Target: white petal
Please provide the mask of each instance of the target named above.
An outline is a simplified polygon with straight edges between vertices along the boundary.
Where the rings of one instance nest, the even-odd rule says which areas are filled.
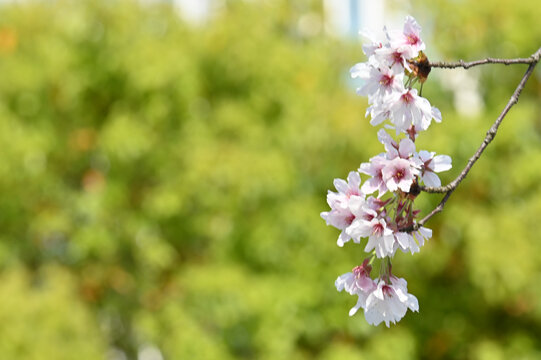
[[[381,143],[382,143],[387,151],[388,151],[388,148],[391,148],[393,143],[395,143],[393,139],[384,129],[380,129],[377,134],[377,137],[380,142]]]
[[[345,243],[350,242],[348,241],[352,238],[351,237],[347,235],[346,231],[342,231],[337,240],[337,244],[339,247],[343,247]]]
[[[369,238],[366,245],[364,249],[364,251],[368,253],[372,251],[375,247],[377,243],[376,239],[373,237],[369,237]]]
[[[399,321],[402,317],[403,318],[407,311],[407,305],[406,305],[399,299],[392,298],[387,300],[388,302],[389,307],[390,311],[390,315],[392,316],[393,322]],[[406,296],[404,300],[407,300],[407,296]]]
[[[425,150],[421,150],[420,152],[419,150],[419,157],[423,162],[423,163],[431,159],[432,159],[435,154],[434,152],[429,152]]]
[[[355,171],[351,171],[348,175],[347,180],[350,188],[354,189],[358,189],[359,188],[361,183],[361,179],[359,173]]]
[[[399,153],[402,158],[407,158],[412,154],[415,152],[415,144],[409,138],[405,138],[400,141],[399,149]]]
[[[335,287],[336,287],[338,291],[342,291],[344,288],[347,281],[348,274],[350,274],[352,275],[352,273],[349,273],[345,274],[344,274],[338,277],[335,282]]]
[[[441,123],[442,119],[442,117],[441,113],[439,109],[435,107],[432,107],[431,110],[432,116],[436,122]]]
[[[370,235],[372,231],[372,225],[368,222],[364,220],[359,218],[354,220],[350,226],[346,228],[346,233],[358,243],[360,242],[360,238],[366,237]]]
[[[414,233],[415,237],[419,243],[420,246],[424,246],[424,242],[428,240],[432,237],[432,230],[424,227],[421,227]]]
[[[394,287],[395,293],[400,301],[402,302],[406,302],[408,299],[408,295],[406,290],[405,292],[402,288],[398,287]]]
[[[392,284],[397,287],[399,287],[407,291],[407,281],[403,278],[398,278],[393,276],[391,279]]]
[[[452,165],[452,160],[450,156],[446,155],[436,155],[433,160],[431,164],[433,168],[433,171],[438,172],[445,171],[451,169]]]
[[[432,236],[432,229],[431,229],[424,227],[420,227],[418,231],[425,239],[430,239]]]
[[[426,171],[424,175],[423,174],[422,179],[425,185],[431,187],[437,187],[441,186],[441,181],[437,175],[434,172],[430,171]]]
[[[398,189],[398,186],[394,180],[394,178],[390,178],[386,183],[386,187],[387,187],[389,191],[394,192]],[[409,192],[409,189],[408,187],[408,190],[404,191],[406,192]]]
[[[375,298],[380,300],[384,300],[384,294],[383,296],[382,286],[384,285],[384,281],[382,280],[380,280],[376,289],[372,293]]]
[[[367,77],[369,72],[369,65],[366,63],[356,63],[350,70],[350,76],[353,78],[361,77],[362,78]]]
[[[403,30],[404,35],[411,35],[413,34],[419,37],[421,29],[421,27],[416,21],[413,17],[408,15],[405,20]]]
[[[368,175],[374,176],[375,174],[374,175],[373,167],[371,162],[364,162],[366,163],[361,163],[358,170],[361,173]]]
[[[356,304],[349,312],[349,316],[353,316],[358,310],[360,308],[364,308],[365,300],[362,295],[360,295]]]
[[[371,310],[373,311],[365,311],[365,318],[367,322],[371,325],[377,326],[378,325],[383,321],[383,318],[381,314],[376,310]]]
[[[408,300],[406,303],[406,305],[413,311],[419,312],[419,307],[418,300],[414,295],[408,294]]]
[[[373,126],[377,126],[378,125],[387,119],[387,117],[385,113],[384,112],[380,112],[376,114],[374,113],[371,114],[372,118],[369,123]]]
[[[398,186],[403,192],[409,192],[412,184],[413,183],[412,179],[403,178],[399,183]]]
[[[346,181],[342,179],[334,179],[333,183],[335,187],[339,192],[344,194],[348,191],[349,187]]]
[[[321,218],[325,220],[327,224],[328,226],[329,224],[328,218],[329,216],[329,212],[321,212],[320,214]]]
[[[342,275],[337,278],[335,282],[335,285],[338,291],[341,291],[345,289],[349,294],[353,295],[358,290],[356,286],[356,280],[354,274],[350,272],[347,273]]]
[[[354,195],[352,196],[351,196],[348,203],[348,207],[352,214],[356,215],[360,215],[364,214],[364,213],[363,209],[365,205],[365,201],[364,197]]]
[[[389,234],[383,236],[383,243],[386,250],[386,255],[391,255],[393,252],[393,247],[395,240],[395,238],[391,231]]]
[[[403,249],[407,249],[409,245],[410,240],[409,242],[408,234],[403,232],[401,232],[394,234],[394,235],[399,244]]]
[[[377,190],[378,190],[380,186],[379,183],[378,179],[375,178],[371,178],[362,185],[361,190],[364,194],[371,194]]]

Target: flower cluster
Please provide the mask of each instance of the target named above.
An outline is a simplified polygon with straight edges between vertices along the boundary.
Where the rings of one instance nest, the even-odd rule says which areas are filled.
[[[362,263],[350,272],[338,277],[335,284],[337,289],[359,297],[357,303],[350,311],[350,316],[362,308],[369,324],[377,325],[384,321],[387,326],[400,320],[408,309],[418,311],[417,298],[407,292],[407,280],[394,276],[391,271],[391,260],[398,249],[404,252],[416,253],[432,235],[431,230],[417,224],[416,220],[419,210],[413,209],[413,203],[420,190],[421,183],[427,186],[441,186],[441,181],[436,173],[451,169],[451,157],[423,150],[416,152],[415,141],[420,132],[427,130],[433,120],[441,123],[441,113],[411,87],[417,82],[424,83],[427,75],[416,65],[426,57],[423,52],[425,45],[420,37],[420,27],[414,19],[408,15],[402,31],[386,32],[388,41],[384,43],[374,41],[362,47],[368,62],[356,64],[350,71],[352,77],[362,79],[363,85],[356,90],[359,95],[367,96],[370,104],[366,116],[371,118],[370,123],[375,126],[388,120],[386,127],[395,129],[397,140],[381,128],[376,135],[386,151],[361,164],[358,170],[350,172],[346,180],[334,179],[335,192],[329,191],[326,198],[331,210],[320,214],[326,223],[341,230],[337,243],[341,248],[347,242],[361,243],[361,239],[368,238],[364,250],[369,254]],[[373,263],[377,259],[382,263],[378,278],[372,279],[370,275]],[[363,184],[360,173],[368,176]]]

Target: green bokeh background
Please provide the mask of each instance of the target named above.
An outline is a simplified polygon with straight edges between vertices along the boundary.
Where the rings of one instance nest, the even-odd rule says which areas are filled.
[[[318,214],[327,209],[325,196],[335,177],[344,178],[362,162],[383,150],[365,116],[366,100],[356,96],[346,70],[363,59],[359,43],[299,32],[298,21],[306,12],[322,19],[321,1],[228,1],[220,13],[202,27],[187,25],[169,5],[106,0],[21,2],[0,6],[0,359],[145,359],[157,348],[165,359],[541,359],[541,243],[539,228],[541,210],[541,67],[531,78],[516,107],[511,110],[495,140],[448,203],[446,209],[427,224],[435,233],[418,255],[396,254],[393,271],[408,280],[409,291],[419,298],[420,313],[410,313],[392,328],[368,326],[362,315],[347,317],[357,299],[335,290],[334,279],[362,261],[362,247],[349,243],[343,249],[336,247],[337,230],[326,226]],[[530,56],[541,44],[538,1],[412,1],[411,13],[421,23],[430,60],[447,60]],[[451,155],[455,168],[441,176],[444,184],[457,175],[509,98],[526,67],[495,65],[476,70],[486,111],[471,119],[454,112],[452,94],[442,84],[441,70],[435,68],[422,93],[443,112],[443,121],[418,140],[418,148]],[[439,202],[440,195],[421,194],[417,203],[425,214]]]

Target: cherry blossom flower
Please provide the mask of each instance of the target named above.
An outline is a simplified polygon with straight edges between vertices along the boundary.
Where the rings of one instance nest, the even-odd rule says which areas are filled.
[[[380,197],[388,191],[385,181],[383,180],[382,169],[387,165],[388,161],[385,156],[379,155],[371,158],[369,163],[362,163],[358,170],[361,173],[366,174],[372,176],[362,185],[361,190],[366,194],[370,194],[378,190],[378,197]]]
[[[417,89],[406,89],[401,93],[396,92],[392,94],[386,99],[386,103],[381,106],[386,106],[390,113],[391,122],[394,124],[397,133],[402,132],[406,133],[411,126],[414,126],[419,129],[424,130],[428,129],[433,118],[437,120],[437,116],[439,115],[441,120],[441,114],[433,109],[428,100],[417,95]]]
[[[415,154],[415,143],[408,138],[403,138],[399,143],[398,147],[393,146],[388,148],[387,154],[387,158],[390,160],[397,158],[408,159],[412,158]],[[416,156],[415,159],[415,165],[420,164],[416,160]]]
[[[405,192],[409,192],[410,188],[414,181],[418,171],[415,167],[415,164],[405,159],[398,157],[388,161],[381,171],[382,178],[386,185],[387,189],[393,192],[397,191],[399,189]]]
[[[372,268],[369,262],[370,258],[366,258],[362,265],[356,267],[350,272],[339,276],[335,282],[335,285],[338,291],[346,290],[349,294],[358,296],[357,304],[350,310],[349,315],[352,316],[357,312],[359,308],[364,308],[367,296],[376,289],[376,283],[370,277],[370,273]]]
[[[362,47],[363,52],[366,56],[370,58],[374,55],[376,50],[381,48],[383,47],[383,43],[375,40],[375,36],[369,32],[367,31],[361,31],[360,34],[362,36],[368,40],[367,43],[363,44]]]
[[[355,219],[351,225],[347,230],[347,234],[358,242],[360,242],[360,238],[368,237],[368,241],[364,252],[370,252],[375,249],[376,257],[381,258],[394,255],[394,243],[395,241],[392,229],[388,227],[385,219],[377,217],[377,213],[371,209],[367,209],[366,214],[372,217],[371,219],[367,216]]]
[[[370,264],[370,258],[368,258],[363,261],[363,264],[356,267],[352,269],[352,272],[342,275],[337,279],[335,284],[339,292],[340,291],[345,288],[348,293],[353,294],[357,292],[358,290],[367,291],[373,290],[374,286],[373,280],[370,278],[370,274],[372,267]]]
[[[397,232],[394,234],[395,238],[395,249],[400,248],[403,252],[407,252],[408,250],[413,254],[420,251],[420,247],[419,246],[412,235],[408,233],[404,232]]]
[[[424,245],[425,241],[428,241],[432,236],[432,230],[428,228],[421,226],[417,231],[413,232],[413,234],[415,238],[418,242],[421,247]]]
[[[386,151],[387,152],[388,152],[392,149],[397,149],[399,146],[397,142],[383,129],[379,129],[377,135],[378,141],[382,144],[383,144]]]
[[[382,200],[378,198],[374,198],[373,196],[370,196],[366,198],[365,207],[366,208],[374,210],[378,214],[380,214],[380,216],[385,216],[385,208],[384,208],[391,200],[392,199]]]
[[[419,153],[420,160],[423,164],[421,172],[421,178],[425,185],[432,187],[437,187],[441,186],[441,182],[439,178],[435,173],[445,171],[451,169],[452,165],[452,160],[449,156],[445,155],[437,155],[433,152],[429,152],[422,149]]]
[[[367,194],[372,193],[378,189],[378,197],[380,197],[388,191],[396,191],[399,187],[403,192],[408,192],[412,184],[422,165],[415,151],[415,144],[410,139],[406,138],[402,139],[398,145],[382,128],[378,133],[378,137],[385,147],[388,152],[384,155],[380,154],[370,159],[370,163],[362,163],[357,171],[372,176],[362,185],[362,191]]]
[[[386,151],[386,155],[387,159],[391,160],[397,157],[408,159],[415,158],[415,163],[421,166],[422,164],[418,158],[415,149],[415,143],[411,139],[407,138],[402,138],[398,144],[384,129],[380,129],[377,134],[378,139],[384,146]]]
[[[421,28],[414,18],[410,16],[407,16],[404,23],[403,32],[393,32],[391,35],[390,44],[392,48],[402,49],[405,50],[406,58],[408,59],[416,57],[418,55],[419,51],[423,51],[425,49],[425,45],[420,36]]]
[[[363,201],[365,196],[360,190],[361,180],[359,173],[353,171],[348,174],[347,182],[341,179],[335,179],[334,183],[337,193],[328,190],[327,201],[331,209],[329,212],[323,212],[320,214],[327,224],[333,226],[342,231],[338,238],[337,245],[342,246],[352,238],[347,235],[345,230],[349,227],[355,218],[355,216],[350,209],[350,202],[352,198],[357,198]]]
[[[387,45],[374,51],[374,57],[378,63],[384,64],[396,72],[404,71],[404,69],[411,70],[407,62],[407,59],[411,58],[410,54],[411,52],[409,48],[405,47],[394,47]]]
[[[384,121],[388,119],[393,115],[387,103],[386,98],[383,98],[382,101],[377,101],[367,108],[365,115],[367,118],[370,114],[370,123],[372,126],[376,126],[380,124]],[[389,95],[390,96],[393,94]]]
[[[365,318],[369,324],[377,326],[383,321],[388,328],[391,323],[395,323],[404,317],[408,309],[418,312],[419,307],[417,298],[407,292],[407,284],[406,280],[394,276],[390,276],[390,284],[381,279],[377,282],[376,289],[367,296],[364,309]]]
[[[397,91],[401,91],[404,89],[403,80],[404,76],[403,72],[398,73],[385,66],[377,66],[369,62],[367,63],[359,63],[353,66],[350,70],[350,74],[352,78],[358,78],[364,81],[364,85],[357,89],[357,94],[365,96],[369,96],[369,101],[374,102],[373,98],[382,98],[387,95]]]
[[[408,134],[413,126],[415,135],[420,131],[427,130],[433,119],[437,122],[441,122],[441,112],[436,108],[431,106],[428,100],[417,95],[417,89],[406,89],[402,88],[402,91],[395,91],[389,92],[384,96],[377,96],[371,97],[369,94],[369,100],[372,99],[371,105],[367,108],[365,116],[370,116],[370,124],[376,126],[388,119],[394,127],[397,135],[401,132]]]
[[[437,108],[433,106],[432,107],[432,117],[436,122],[441,123],[442,119],[441,111]]]

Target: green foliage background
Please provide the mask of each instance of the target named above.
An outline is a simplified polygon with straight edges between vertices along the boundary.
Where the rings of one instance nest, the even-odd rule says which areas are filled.
[[[298,30],[298,19],[307,12],[321,15],[320,1],[227,2],[222,12],[204,27],[189,27],[167,4],[139,4],[127,1],[42,1],[0,6],[0,317],[0,359],[106,359],[121,354],[135,360],[144,348],[158,347],[166,359],[541,359],[541,241],[538,228],[541,210],[541,71],[537,70],[491,146],[450,200],[444,212],[429,221],[435,237],[416,255],[397,254],[393,270],[408,281],[409,290],[418,297],[421,309],[390,328],[368,326],[361,314],[351,318],[346,314],[356,300],[334,289],[334,279],[362,261],[362,247],[348,243],[343,250],[336,246],[337,230],[326,227],[318,214],[326,209],[325,195],[335,177],[342,177],[382,149],[364,115],[366,100],[356,97],[347,77],[348,66],[363,60],[359,44],[339,42],[320,35],[308,36]],[[509,8],[506,1],[417,1],[413,1],[412,12],[423,27],[430,59],[446,60],[530,56],[541,44],[537,1],[521,1]],[[419,147],[453,156],[454,168],[442,177],[444,183],[458,174],[511,94],[526,67],[489,66],[479,71],[486,112],[471,120],[454,113],[450,93],[441,86],[436,69],[423,92],[442,111],[444,120],[420,140]],[[417,202],[426,214],[439,200],[439,196],[422,194]]]

